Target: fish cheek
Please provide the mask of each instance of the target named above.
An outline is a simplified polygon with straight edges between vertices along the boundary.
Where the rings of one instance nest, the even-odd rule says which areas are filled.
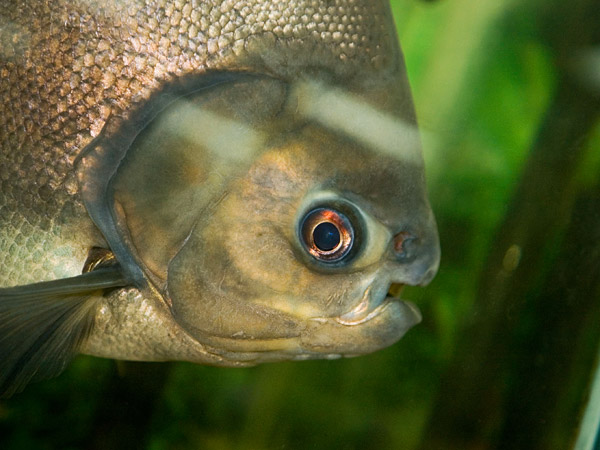
[[[264,198],[257,191],[253,196],[247,195],[232,197],[232,209],[239,218],[233,222],[228,237],[223,244],[235,273],[247,286],[244,293],[251,294],[247,299],[255,305],[284,312],[301,320],[336,314],[346,294],[349,275],[342,273],[320,273],[311,269],[301,253],[294,230],[295,210],[285,203],[275,202],[272,209],[264,211],[254,220],[246,220],[253,215],[253,203]]]
[[[345,278],[339,274],[337,283],[329,276],[313,272],[298,258],[294,246],[297,209],[306,191],[314,186],[314,181],[304,169],[301,177],[293,166],[303,160],[297,155],[286,159],[280,154],[267,152],[252,166],[247,175],[230,182],[222,199],[199,217],[193,232],[169,265],[167,290],[176,320],[195,336],[249,337],[256,339],[270,339],[294,336],[305,327],[305,320],[311,317],[321,317],[329,306],[338,306],[344,292],[340,287]]]
[[[211,223],[199,223],[185,244],[169,264],[167,290],[175,320],[197,339],[210,344],[212,336],[239,339],[275,339],[292,337],[299,334],[300,324],[290,316],[269,308],[261,308],[248,300],[261,293],[260,286],[253,286],[236,271],[229,255],[223,251],[222,238],[226,233],[223,226],[216,222]]]
[[[316,171],[322,163],[310,151],[314,146],[301,140],[293,141],[264,153],[248,172],[248,176],[238,183],[220,206],[221,221],[228,223],[226,237],[222,242],[224,251],[230,259],[233,271],[246,285],[247,300],[262,306],[285,312],[302,320],[318,317],[339,315],[348,309],[348,302],[352,303],[361,297],[366,288],[363,274],[359,272],[316,270],[316,263],[299,242],[298,225],[307,193],[319,188],[332,174],[316,177]]]

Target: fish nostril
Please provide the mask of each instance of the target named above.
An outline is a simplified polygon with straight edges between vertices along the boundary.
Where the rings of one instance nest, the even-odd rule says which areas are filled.
[[[396,258],[399,262],[405,263],[410,262],[415,258],[417,251],[417,238],[410,233],[405,231],[402,231],[394,236],[393,240],[394,254]]]

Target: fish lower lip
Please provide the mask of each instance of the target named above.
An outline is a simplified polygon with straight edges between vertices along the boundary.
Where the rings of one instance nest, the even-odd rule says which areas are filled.
[[[374,298],[371,295],[371,287],[367,288],[360,302],[350,311],[340,316],[335,319],[338,323],[349,326],[354,325],[358,325],[368,321],[382,313],[387,306],[393,301],[397,301],[401,302],[400,294],[404,285],[393,283],[388,289],[387,294],[378,298]]]

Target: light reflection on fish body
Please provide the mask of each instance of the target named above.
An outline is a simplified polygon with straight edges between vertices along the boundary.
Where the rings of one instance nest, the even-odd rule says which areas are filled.
[[[0,35],[0,95],[5,113],[0,116],[0,268],[0,392],[9,396],[30,381],[58,374],[75,352],[131,360],[183,360],[225,366],[241,366],[288,359],[331,358],[369,353],[393,343],[422,318],[416,306],[398,299],[400,285],[424,285],[434,277],[440,259],[435,221],[427,200],[419,138],[407,80],[388,5],[384,1],[284,2],[109,1],[3,3]]]

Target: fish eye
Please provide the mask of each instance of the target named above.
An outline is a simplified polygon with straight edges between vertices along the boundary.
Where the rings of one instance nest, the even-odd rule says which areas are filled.
[[[300,232],[303,245],[306,251],[319,261],[331,263],[338,262],[345,258],[350,252],[354,244],[355,232],[351,222],[346,215],[341,212],[334,209],[323,207],[310,210],[304,217],[301,223]]]

